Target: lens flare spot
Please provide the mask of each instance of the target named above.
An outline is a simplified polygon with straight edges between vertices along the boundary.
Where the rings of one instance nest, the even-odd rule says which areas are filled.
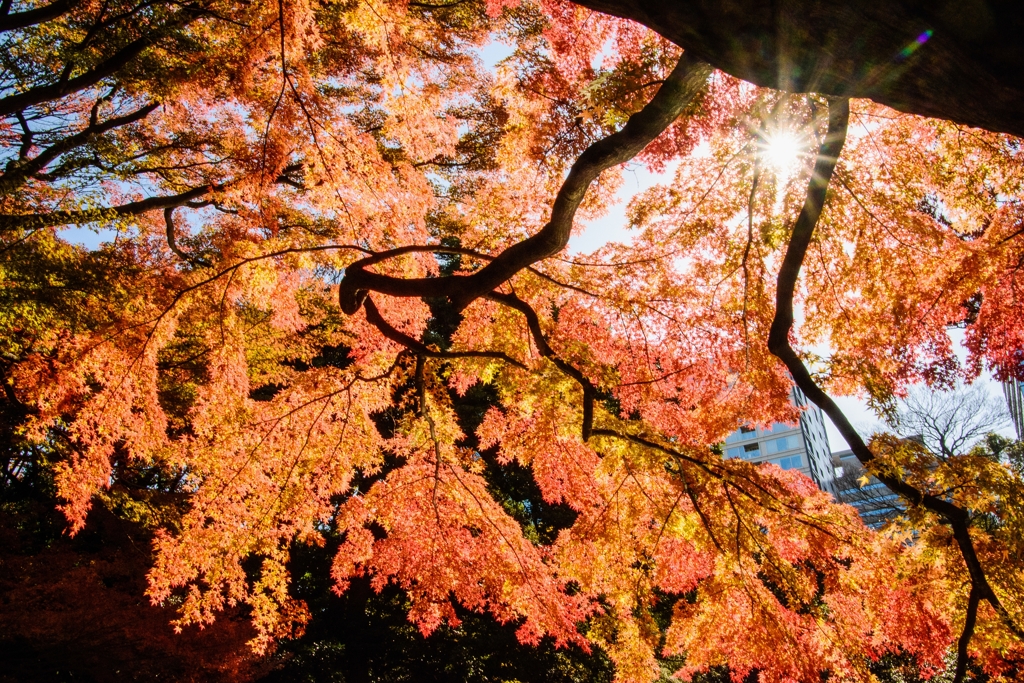
[[[804,151],[804,143],[797,135],[790,131],[779,131],[767,136],[764,140],[762,150],[762,159],[765,164],[781,174],[787,174],[795,169]]]

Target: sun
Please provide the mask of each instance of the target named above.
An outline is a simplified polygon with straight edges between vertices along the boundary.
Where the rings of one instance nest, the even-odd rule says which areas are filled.
[[[765,164],[781,174],[789,174],[795,169],[805,151],[804,141],[794,132],[787,130],[779,130],[765,136],[761,146],[761,158]]]

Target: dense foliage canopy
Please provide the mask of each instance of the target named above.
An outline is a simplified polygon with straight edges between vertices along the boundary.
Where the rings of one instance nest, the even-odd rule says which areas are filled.
[[[515,625],[520,642],[605,650],[620,681],[649,681],[672,656],[683,678],[725,665],[737,681],[757,670],[764,681],[871,680],[873,661],[899,655],[926,673],[948,669],[960,681],[971,659],[995,679],[1013,677],[1024,659],[1024,490],[1020,469],[976,450],[939,458],[918,444],[884,436],[864,444],[828,395],[860,392],[883,412],[914,382],[947,385],[988,372],[1024,380],[1024,314],[1019,277],[1024,263],[1024,148],[1012,135],[898,112],[869,100],[766,89],[740,80],[639,24],[557,0],[248,0],[57,0],[49,5],[6,0],[0,12],[0,278],[4,496],[48,477],[73,534],[99,504],[154,531],[147,595],[185,628],[242,608],[251,618],[256,652],[301,633],[310,613],[288,570],[296,544],[331,545],[334,590],[366,579],[375,591],[404,590],[411,620],[424,635],[475,611]],[[740,425],[796,421],[789,397],[794,383],[833,419],[868,470],[905,499],[906,515],[878,534],[800,474],[724,458],[716,445]],[[626,169],[639,164],[660,173],[663,181],[629,201],[630,242],[573,255],[568,240],[615,201]],[[559,522],[497,483],[511,466],[526,471]],[[879,69],[903,73],[935,45],[911,26],[904,48]],[[946,332],[952,324],[966,328],[967,363],[959,363]],[[102,244],[88,249],[71,237],[84,226],[102,231]],[[780,139],[796,147],[795,161],[775,155]]]

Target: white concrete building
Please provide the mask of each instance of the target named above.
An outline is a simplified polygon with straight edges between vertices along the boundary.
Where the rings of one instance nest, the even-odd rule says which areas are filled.
[[[723,447],[725,459],[742,458],[754,463],[772,462],[784,469],[796,469],[808,476],[824,491],[839,499],[833,464],[822,411],[808,401],[800,390],[794,387],[792,398],[795,404],[804,409],[797,425],[774,423],[768,430],[743,427],[728,436]]]

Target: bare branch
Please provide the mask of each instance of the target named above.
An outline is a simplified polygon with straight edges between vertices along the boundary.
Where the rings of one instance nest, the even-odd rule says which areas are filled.
[[[938,391],[921,387],[911,389],[898,412],[896,420],[891,426],[897,429],[905,437],[920,436],[930,451],[940,458],[947,459],[966,452],[987,434],[1006,425],[1009,419],[1002,401],[989,395],[987,391],[979,385],[958,385],[947,391]]]

